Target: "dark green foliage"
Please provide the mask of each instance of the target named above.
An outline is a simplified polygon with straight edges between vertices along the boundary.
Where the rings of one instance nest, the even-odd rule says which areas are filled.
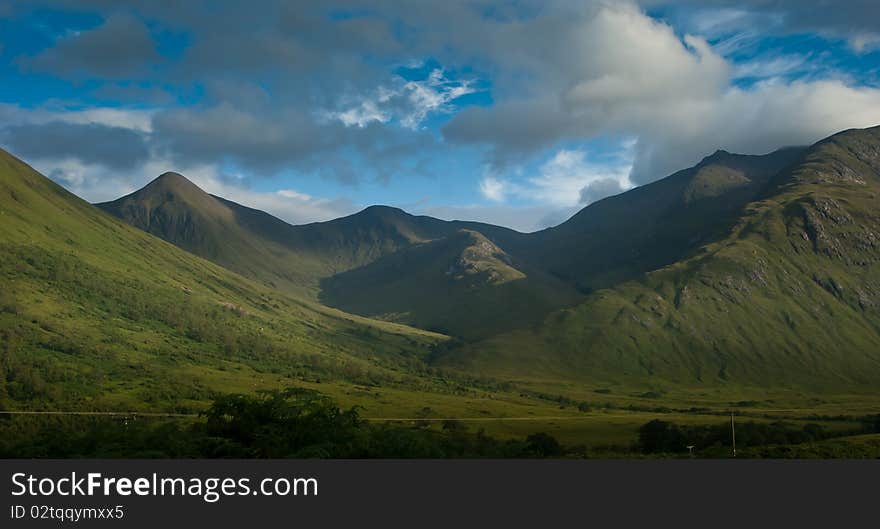
[[[537,457],[561,457],[564,453],[563,448],[555,438],[543,432],[539,432],[529,435],[526,440],[528,452]]]
[[[296,389],[289,389],[282,392],[259,392],[257,396],[229,395],[217,398],[206,413],[206,431],[209,436],[227,439],[241,447],[241,453],[215,454],[232,456],[277,458],[284,457],[328,457],[345,454],[356,444],[361,425],[356,409],[342,411],[328,398],[311,391]]]
[[[639,429],[638,442],[640,449],[645,453],[679,452],[685,450],[687,445],[687,437],[677,425],[666,421],[658,420],[652,420],[644,425]]]
[[[727,422],[714,425],[681,425],[661,420],[652,420],[639,428],[638,441],[639,450],[646,454],[661,454],[688,453],[688,446],[693,446],[695,454],[712,457],[725,457],[731,453],[732,445],[731,424]],[[867,422],[863,428],[849,431],[829,431],[819,424],[811,423],[800,426],[780,421],[765,423],[751,421],[737,422],[735,426],[736,440],[738,451],[753,449],[757,447],[784,445],[790,446],[821,441],[832,438],[872,433],[873,424]],[[753,457],[760,452],[747,452],[740,454]]]
[[[354,458],[537,457],[562,457],[568,452],[551,436],[543,433],[531,435],[524,441],[501,441],[485,435],[482,431],[472,434],[460,423],[450,421],[439,431],[388,424],[374,426],[361,419],[356,409],[343,410],[327,397],[309,390],[291,389],[283,391],[262,392],[252,396],[224,395],[217,398],[201,419],[154,419],[135,416],[121,417],[22,417],[0,416],[0,458],[141,457],[276,458]]]

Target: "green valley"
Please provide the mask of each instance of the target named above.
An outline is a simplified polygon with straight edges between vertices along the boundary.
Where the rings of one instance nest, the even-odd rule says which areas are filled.
[[[802,453],[870,453],[874,438],[844,446],[836,437],[875,434],[872,417],[880,413],[876,382],[880,376],[880,217],[876,203],[880,185],[880,128],[843,132],[807,148],[789,148],[759,157],[717,152],[696,166],[634,190],[596,202],[557,227],[529,234],[480,223],[437,220],[378,205],[334,221],[293,226],[267,214],[207,193],[178,173],[166,173],[132,195],[92,207],[6,152],[0,153],[0,407],[0,427],[10,434],[34,431],[33,417],[15,413],[45,411],[180,414],[182,423],[200,423],[199,414],[232,396],[292,388],[314,392],[356,411],[369,428],[356,435],[386,441],[381,425],[420,432],[410,442],[450,451],[412,453],[536,455],[538,437],[525,444],[502,444],[545,432],[564,445],[567,455],[629,456],[640,453],[636,435],[652,421],[665,420],[663,435],[701,437],[709,447],[731,409],[756,432],[753,456],[781,453],[769,439],[786,439]],[[476,447],[482,434],[500,440],[482,452]],[[75,422],[101,419],[58,419],[75,431]],[[363,454],[388,456],[372,444]],[[443,443],[460,434],[458,449]]]

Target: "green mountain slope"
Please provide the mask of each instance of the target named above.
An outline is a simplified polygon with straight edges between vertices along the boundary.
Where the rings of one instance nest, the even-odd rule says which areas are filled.
[[[733,225],[743,207],[767,186],[769,179],[801,154],[803,149],[788,148],[763,156],[737,155],[719,151],[696,166],[646,186],[590,205],[560,226],[532,234],[521,234],[483,225],[470,228],[491,240],[524,277],[498,286],[487,281],[477,286],[456,281],[444,272],[470,244],[447,233],[446,238],[391,253],[365,266],[322,280],[320,299],[327,304],[362,315],[389,319],[473,340],[535,324],[552,311],[574,305],[579,299],[579,293],[615,284],[681,259]]]
[[[368,265],[327,279],[322,282],[321,300],[346,311],[405,323],[450,334],[466,339],[483,338],[499,332],[533,324],[554,309],[573,305],[581,297],[569,286],[539,270],[523,267],[502,249],[477,231],[462,229],[449,236],[404,249]]]
[[[754,199],[772,177],[803,154],[801,148],[788,148],[763,156],[740,155],[719,151],[694,166],[652,183],[587,206],[563,224],[534,234],[528,249],[520,256],[541,264],[547,271],[588,291],[609,286],[661,267],[687,256],[702,244],[727,231],[736,221],[744,205]]]
[[[272,286],[299,293],[307,293],[312,290],[314,279],[324,273],[322,263],[305,255],[291,251],[289,240],[291,226],[263,212],[243,207],[208,194],[178,173],[165,173],[137,192],[114,201],[96,205],[132,225],[229,269]]]
[[[577,290],[588,291],[624,280],[675,261],[696,249],[701,243],[731,225],[739,209],[766,185],[768,179],[800,153],[797,149],[786,149],[764,156],[745,156],[719,152],[695,166],[653,184],[592,204],[558,227],[533,234],[523,234],[495,226],[469,222],[449,222],[422,216],[413,216],[393,207],[373,206],[357,214],[327,222],[293,226],[267,214],[206,193],[178,174],[167,173],[134,194],[98,206],[135,226],[241,274],[285,291],[306,295],[346,311],[439,330],[470,340],[536,323],[553,310],[570,306],[580,299]],[[458,235],[461,229],[470,230],[499,247],[523,277],[520,281],[501,284],[452,281],[445,271],[470,245]]]
[[[0,398],[0,406],[16,408],[31,407],[103,409],[183,409],[203,401],[215,391],[245,391],[310,378],[384,381],[391,386],[402,378],[400,366],[427,354],[440,337],[405,327],[371,321],[282,295],[123,223],[79,199],[7,153],[0,151]],[[169,221],[157,228],[190,235],[189,241],[199,241],[200,233],[188,231],[194,224],[172,225],[173,217],[157,217]],[[223,222],[225,213],[211,202],[203,204],[202,213]]]
[[[428,217],[410,215],[396,208],[372,206],[356,214],[331,221],[294,226],[268,214],[207,193],[178,173],[165,173],[140,190],[111,202],[96,204],[100,208],[132,225],[229,269],[273,287],[294,293],[315,296],[320,279],[370,263],[397,250],[446,236],[463,227],[480,224],[470,223],[451,223]],[[508,232],[504,228],[490,227],[493,232]]]
[[[880,128],[842,132],[807,149],[796,162],[770,179],[727,234],[704,246],[696,255],[615,287],[595,292],[576,308],[552,314],[539,329],[509,333],[463,349],[445,358],[445,362],[488,373],[542,373],[546,376],[579,380],[665,382],[688,385],[746,384],[764,388],[805,387],[820,392],[874,388],[880,378],[880,218],[877,199],[880,188]]]
[[[327,222],[292,226],[273,216],[206,193],[178,173],[166,173],[135,193],[111,202],[96,205],[130,224],[229,269],[283,291],[315,297],[319,287],[321,302],[353,313],[452,332],[461,337],[483,336],[537,321],[551,310],[573,304],[578,298],[573,289],[539,271],[531,269],[527,276],[513,268],[502,270],[500,263],[490,263],[495,273],[516,273],[526,280],[502,286],[498,281],[447,281],[447,266],[479,246],[460,236],[460,230],[469,230],[489,245],[482,232],[511,241],[523,235],[506,229],[477,223],[443,221],[429,217],[410,215],[396,208],[374,205],[356,214]],[[458,308],[470,306],[478,317],[465,317]],[[487,260],[475,255],[474,266],[481,267]]]

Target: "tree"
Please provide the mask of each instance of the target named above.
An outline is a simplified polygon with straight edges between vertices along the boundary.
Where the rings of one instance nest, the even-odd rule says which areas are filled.
[[[643,453],[648,453],[677,452],[685,450],[687,444],[684,433],[673,423],[656,419],[643,425],[639,430],[639,446]]]
[[[563,455],[563,450],[561,445],[555,438],[548,434],[543,432],[538,432],[527,437],[527,450],[536,456],[541,457],[558,457]]]

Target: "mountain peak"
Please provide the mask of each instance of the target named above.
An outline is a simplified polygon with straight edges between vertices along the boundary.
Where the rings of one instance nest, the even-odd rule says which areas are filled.
[[[359,214],[384,216],[388,215],[399,216],[409,216],[409,214],[400,208],[384,205],[371,205],[362,210]]]
[[[154,181],[164,181],[191,182],[181,174],[173,171],[168,171],[158,176]]]
[[[205,213],[211,212],[228,216],[228,212],[217,199],[181,174],[173,171],[169,171],[162,174],[137,191],[114,202],[128,201],[139,202],[151,208],[163,203],[184,203]]]
[[[203,244],[207,233],[212,231],[218,233],[231,223],[235,213],[228,207],[179,173],[173,172],[165,172],[137,191],[113,201],[95,205],[136,227],[172,242],[192,252]],[[204,255],[212,255],[216,248],[216,244]]]
[[[741,156],[742,155],[737,155],[723,149],[718,149],[710,155],[706,156],[699,162],[698,166],[701,166],[713,163],[720,163],[733,157]]]
[[[143,187],[141,191],[158,188],[175,191],[173,190],[181,191],[185,190],[192,191],[196,190],[201,193],[206,193],[194,183],[181,174],[173,171],[169,171],[162,174]]]

